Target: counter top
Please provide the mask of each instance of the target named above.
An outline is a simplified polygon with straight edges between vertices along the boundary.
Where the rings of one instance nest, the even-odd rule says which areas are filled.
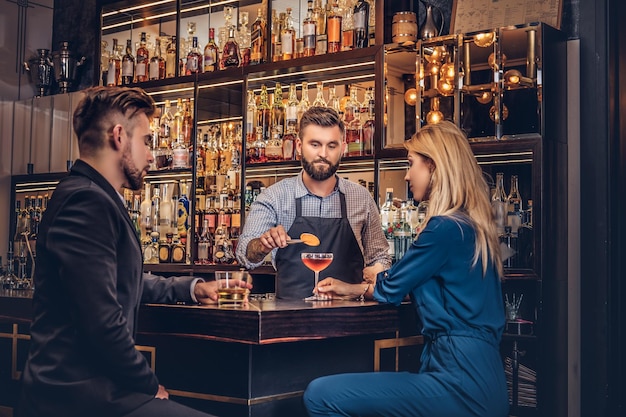
[[[399,329],[401,313],[412,307],[407,303],[399,307],[372,301],[355,301],[339,300],[306,302],[274,299],[272,300],[251,300],[245,307],[218,307],[217,304],[205,305],[165,304],[146,304],[141,307],[138,330],[139,334],[168,335],[254,344],[267,344],[303,340],[307,340],[394,332]],[[0,317],[12,318],[21,321],[30,321],[32,313],[32,291],[15,291],[1,290],[0,295]]]

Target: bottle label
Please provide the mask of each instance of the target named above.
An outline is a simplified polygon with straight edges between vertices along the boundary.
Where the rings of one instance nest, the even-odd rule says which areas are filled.
[[[188,151],[186,148],[176,149],[176,147],[173,151],[173,155],[172,166],[174,168],[186,168],[188,167],[188,163],[189,155]]]
[[[136,69],[135,71],[137,76],[145,76],[146,74],[146,66],[144,62],[139,62],[139,58],[138,61],[136,65]]]
[[[282,53],[285,54],[293,54],[293,36],[291,32],[286,32],[281,35]]]
[[[157,61],[151,61],[149,65],[149,77],[151,80],[155,80],[159,78],[159,62]]]
[[[353,14],[354,28],[357,29],[363,29],[365,28],[367,23],[366,14],[365,10],[361,10]]]
[[[132,77],[133,75],[134,65],[133,61],[129,60],[127,60],[122,62],[122,76],[127,77]]]
[[[198,72],[199,66],[199,61],[197,56],[188,56],[187,61],[187,70],[191,72]]]

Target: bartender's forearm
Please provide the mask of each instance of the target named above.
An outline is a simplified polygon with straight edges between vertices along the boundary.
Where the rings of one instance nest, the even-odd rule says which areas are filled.
[[[257,263],[262,261],[267,255],[272,250],[268,250],[261,242],[260,238],[256,238],[251,240],[248,244],[246,251],[246,256],[248,260],[252,263]]]

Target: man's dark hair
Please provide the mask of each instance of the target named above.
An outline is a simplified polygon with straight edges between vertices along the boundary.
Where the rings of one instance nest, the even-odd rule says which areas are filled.
[[[150,119],[155,112],[154,100],[143,90],[139,88],[115,87],[93,87],[85,91],[85,95],[78,105],[73,116],[73,127],[78,139],[80,153],[89,154],[101,148],[105,143],[104,138],[115,124],[113,116],[115,113],[120,114],[129,121],[139,113],[143,113]],[[132,122],[123,127],[132,132],[133,126]]]
[[[314,106],[316,107],[311,107],[302,114],[299,127],[299,136],[301,140],[304,129],[309,125],[315,125],[323,127],[331,127],[338,126],[341,132],[342,138],[345,136],[345,126],[338,113],[333,108],[322,107]]]

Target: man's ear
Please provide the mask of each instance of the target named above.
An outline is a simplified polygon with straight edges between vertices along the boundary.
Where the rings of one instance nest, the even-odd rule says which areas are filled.
[[[117,124],[112,128],[112,132],[109,139],[111,146],[114,150],[118,150],[122,149],[123,137],[127,136],[124,128],[121,124]]]

